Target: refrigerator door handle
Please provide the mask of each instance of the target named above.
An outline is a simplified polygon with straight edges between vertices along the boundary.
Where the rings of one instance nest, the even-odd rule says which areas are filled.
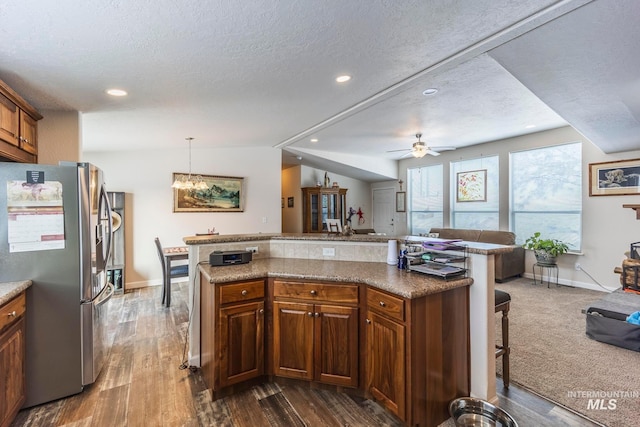
[[[105,261],[104,265],[107,266],[111,255],[113,239],[113,219],[111,213],[111,208],[108,195],[104,184],[102,184],[100,192],[100,197],[104,202],[106,206],[106,210],[108,223],[108,235],[107,248],[104,262]]]
[[[94,304],[96,307],[102,305],[108,301],[112,297],[115,292],[115,288],[113,284],[109,282],[107,283],[96,297],[90,300],[85,299],[81,300],[81,304]]]
[[[112,296],[114,295],[115,291],[114,285],[112,283],[108,283],[107,286],[104,287],[102,292],[94,299],[94,304],[97,308],[98,307],[104,304],[111,299]]]

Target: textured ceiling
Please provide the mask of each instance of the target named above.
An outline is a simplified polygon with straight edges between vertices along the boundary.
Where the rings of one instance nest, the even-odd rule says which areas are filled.
[[[624,8],[609,8],[616,0],[587,1],[515,0],[438,1],[416,0],[283,1],[117,0],[55,1],[23,0],[0,4],[0,77],[40,110],[77,110],[82,112],[82,143],[85,151],[162,149],[184,144],[185,136],[195,137],[194,146],[227,147],[269,146],[290,150],[282,157],[286,162],[300,155],[303,163],[366,180],[393,178],[396,160],[404,153],[387,154],[388,150],[409,148],[417,132],[423,133],[429,145],[458,147],[566,125],[568,117],[548,95],[560,82],[549,79],[536,86],[535,81],[518,76],[524,85],[503,68],[500,57],[514,70],[529,49],[554,52],[559,50],[544,25],[578,13],[584,4],[620,12],[601,24],[606,28],[625,18]],[[572,35],[572,27],[590,27],[592,15],[570,21],[568,49],[590,49]],[[115,86],[129,91],[127,98],[110,98],[103,91]],[[379,160],[379,167],[357,166],[357,155]],[[354,78],[341,86],[333,80],[345,72]],[[525,43],[518,59],[509,47],[512,43]],[[421,92],[430,86],[440,89],[437,95],[425,98]],[[637,112],[637,97],[630,97],[627,106]],[[566,63],[566,75],[577,64]],[[501,55],[491,55],[494,48],[503,49]],[[319,143],[311,144],[309,138],[318,137]],[[627,0],[624,7],[638,8]],[[638,40],[625,48],[635,49]],[[535,35],[531,42],[519,42]],[[533,131],[524,127],[535,123]]]

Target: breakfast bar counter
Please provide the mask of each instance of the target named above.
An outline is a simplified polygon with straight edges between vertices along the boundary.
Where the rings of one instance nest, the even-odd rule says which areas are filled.
[[[399,296],[411,299],[464,286],[470,286],[474,281],[470,278],[460,278],[445,280],[419,273],[400,270],[395,266],[377,262],[356,262],[331,261],[308,259],[270,258],[256,260],[246,264],[217,267],[213,267],[208,264],[202,264],[199,269],[211,283],[223,283],[269,277],[308,280],[318,280],[326,282],[344,282],[364,284],[384,290]]]

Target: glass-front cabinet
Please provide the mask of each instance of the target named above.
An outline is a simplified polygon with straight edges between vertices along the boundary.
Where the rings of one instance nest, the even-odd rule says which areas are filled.
[[[325,219],[340,219],[343,227],[345,223],[345,217],[346,195],[347,189],[334,187],[330,188],[324,187],[309,187],[302,188],[303,196],[303,233],[328,232]]]

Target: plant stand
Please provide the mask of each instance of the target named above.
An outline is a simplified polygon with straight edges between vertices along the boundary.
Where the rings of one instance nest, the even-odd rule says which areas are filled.
[[[547,287],[549,288],[551,281],[552,277],[553,279],[552,273],[555,277],[555,285],[559,287],[558,278],[559,270],[557,264],[544,264],[535,262],[533,266],[534,285],[537,285],[536,272],[536,268],[540,268],[540,284],[544,285],[544,270],[547,269]]]

